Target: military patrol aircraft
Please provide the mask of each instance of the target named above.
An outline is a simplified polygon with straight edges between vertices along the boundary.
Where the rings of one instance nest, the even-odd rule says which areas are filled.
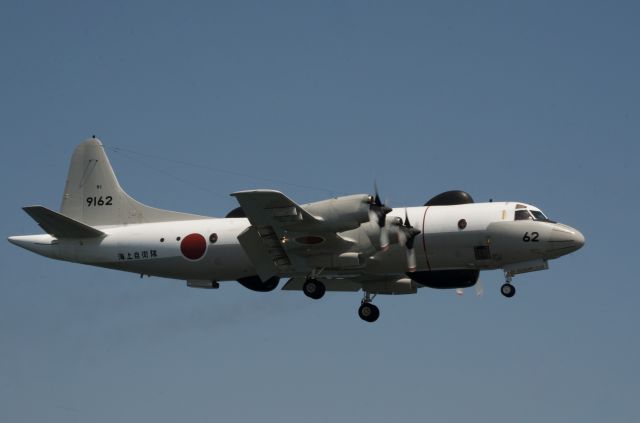
[[[548,261],[578,250],[585,242],[583,235],[574,228],[549,220],[541,210],[523,202],[499,202],[475,203],[469,194],[461,191],[448,191],[436,196],[420,207],[390,208],[382,202],[378,193],[346,196],[300,205],[278,191],[260,189],[232,193],[240,205],[224,218],[215,218],[152,208],[132,199],[119,185],[101,142],[94,137],[83,142],[74,150],[59,213],[39,205],[23,208],[47,234],[9,237],[11,243],[46,257],[148,275],[186,280],[187,287],[218,289],[220,281],[237,281],[248,289],[263,292],[274,290],[282,277],[288,279],[282,289],[300,291],[316,301],[328,291],[364,291],[358,313],[364,321],[373,322],[379,318],[379,309],[371,302],[377,294],[415,294],[419,288],[459,289],[476,285],[481,270],[503,269],[505,277],[500,293],[510,298],[516,293],[512,281],[514,275],[548,268]]]

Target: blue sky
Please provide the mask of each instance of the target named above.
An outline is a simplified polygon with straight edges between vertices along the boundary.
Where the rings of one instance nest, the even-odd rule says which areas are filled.
[[[419,205],[440,192],[459,187],[477,199],[521,200],[538,205],[551,217],[582,230],[588,244],[577,253],[550,263],[550,270],[516,277],[517,296],[508,301],[499,294],[500,272],[482,272],[485,296],[423,289],[415,296],[378,297],[382,318],[373,326],[357,319],[358,294],[329,294],[317,303],[295,292],[253,293],[232,282],[215,291],[191,290],[179,281],[151,278],[49,260],[1,243],[3,276],[0,280],[0,421],[246,421],[250,419],[285,422],[428,420],[444,422],[638,421],[639,373],[637,237],[640,69],[638,8],[637,2],[180,2],[5,2],[0,13],[0,158],[2,233],[6,236],[40,231],[20,207],[36,203],[58,209],[71,153],[76,144],[94,133],[103,140],[122,186],[139,201],[165,208],[221,217],[237,205],[228,194],[238,189],[275,188],[304,203],[336,194],[370,192],[374,178],[391,205]]]

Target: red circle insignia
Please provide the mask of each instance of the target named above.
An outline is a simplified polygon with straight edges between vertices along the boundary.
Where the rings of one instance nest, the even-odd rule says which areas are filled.
[[[196,260],[201,258],[205,254],[207,245],[205,238],[200,234],[196,233],[192,233],[184,237],[181,242],[180,247],[182,253],[185,258],[192,260]]]

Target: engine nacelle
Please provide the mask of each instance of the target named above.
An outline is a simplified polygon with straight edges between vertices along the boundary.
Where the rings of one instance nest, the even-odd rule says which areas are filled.
[[[246,218],[246,214],[243,209],[242,207],[237,207],[230,211],[225,217],[226,218]]]
[[[302,206],[306,211],[322,220],[327,231],[341,232],[357,228],[362,224],[368,222],[370,219],[369,213],[370,209],[370,196],[363,194],[340,197],[307,204]]]
[[[406,273],[412,280],[424,286],[437,289],[448,289],[465,288],[473,286],[478,281],[479,275],[479,270],[463,269],[455,269],[451,270],[423,271]]]
[[[370,293],[375,294],[395,295],[408,294],[416,294],[418,285],[409,278],[403,278],[395,281],[372,281],[363,283],[363,290]]]
[[[254,291],[261,292],[268,292],[274,290],[278,285],[279,281],[279,277],[275,276],[270,278],[266,281],[262,281],[259,276],[255,275],[238,279],[237,281],[246,288]]]

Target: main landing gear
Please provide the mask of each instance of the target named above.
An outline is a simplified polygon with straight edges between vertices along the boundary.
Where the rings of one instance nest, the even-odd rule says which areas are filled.
[[[373,296],[368,292],[366,290],[360,306],[358,310],[358,314],[361,319],[368,322],[375,322],[379,318],[380,314],[379,308],[373,304],[371,302],[375,296],[375,293]]]
[[[509,272],[505,271],[505,282],[501,287],[501,291],[502,295],[508,298],[510,298],[514,296],[516,292],[516,289],[514,285],[512,285],[512,276]]]
[[[302,287],[304,294],[308,297],[316,300],[322,298],[326,291],[326,286],[318,278],[324,269],[323,267],[319,269],[313,269],[306,279]]]
[[[319,299],[323,297],[326,291],[325,285],[320,281],[314,278],[308,278],[303,285],[302,289],[305,295],[313,299]]]
[[[361,319],[367,322],[374,322],[379,318],[380,314],[379,308],[372,303],[372,301],[376,295],[369,292],[365,291],[361,304],[358,310],[358,314]],[[309,276],[307,277],[302,287],[303,293],[308,297],[317,300],[323,297],[326,291],[326,287],[324,283],[316,278],[318,273],[314,272]]]

